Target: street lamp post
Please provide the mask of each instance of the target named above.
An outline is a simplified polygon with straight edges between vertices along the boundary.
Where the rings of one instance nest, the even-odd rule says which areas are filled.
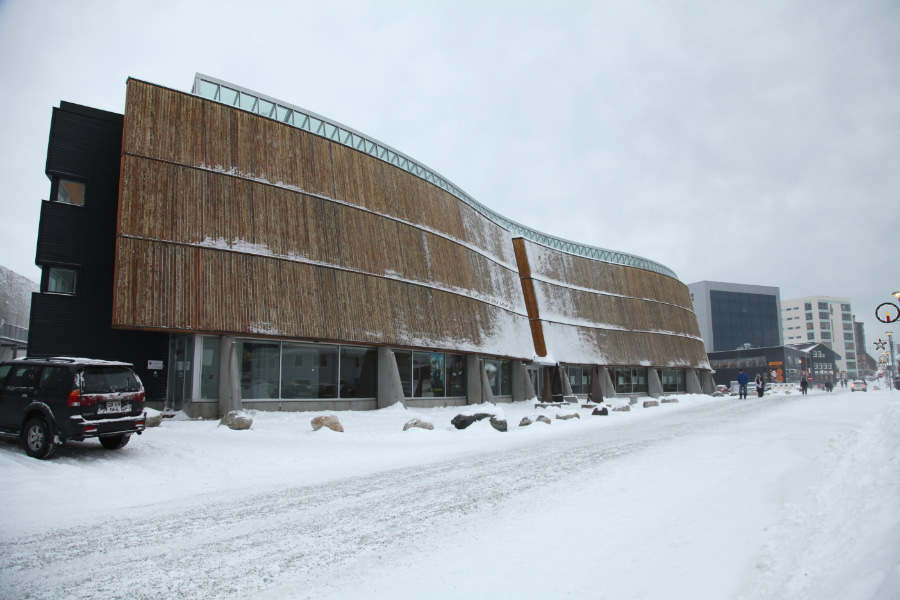
[[[893,386],[894,376],[896,372],[896,364],[895,359],[894,346],[892,340],[892,332],[887,330],[886,334],[888,338],[888,342],[890,353],[889,387],[889,389],[893,390]],[[895,295],[900,294],[900,292],[895,292],[894,296]]]

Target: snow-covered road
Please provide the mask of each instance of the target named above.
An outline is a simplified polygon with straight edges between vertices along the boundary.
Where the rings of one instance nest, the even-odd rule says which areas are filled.
[[[0,449],[7,484],[24,486],[19,493],[0,493],[4,514],[23,517],[0,536],[0,595],[4,598],[352,598],[389,597],[646,598],[821,597],[823,577],[844,574],[852,562],[852,597],[878,597],[879,590],[900,590],[900,579],[891,580],[887,570],[900,564],[899,546],[878,538],[900,530],[900,462],[883,452],[900,449],[887,433],[900,427],[900,395],[885,393],[777,396],[741,401],[690,397],[678,405],[598,417],[517,428],[519,415],[535,411],[528,406],[504,406],[512,431],[500,435],[484,423],[463,432],[452,431],[441,422],[452,410],[415,411],[434,419],[437,430],[378,435],[382,422],[400,423],[411,415],[397,408],[343,418],[369,431],[357,445],[330,431],[317,438],[305,431],[299,452],[316,459],[308,444],[331,445],[331,453],[347,461],[369,456],[358,470],[345,466],[332,473],[292,470],[282,441],[290,439],[278,424],[304,422],[309,416],[258,414],[256,428],[269,434],[241,466],[227,448],[239,434],[196,422],[169,423],[132,442],[137,449],[167,428],[167,440],[131,454],[99,454],[88,444],[73,446],[52,466],[21,460],[14,446]],[[850,523],[859,552],[882,551],[881,561],[828,553],[855,540],[830,540],[828,528],[846,528]],[[221,454],[220,476],[228,481],[247,470],[244,484],[210,489],[206,484],[217,458],[192,456],[194,443]],[[102,490],[92,501],[72,488],[78,475],[93,478],[87,489]],[[165,485],[167,474],[175,490],[137,494],[144,484]],[[870,515],[853,515],[868,508],[881,511],[875,531],[865,531]],[[148,475],[142,462],[153,460],[162,474]],[[59,514],[68,500],[74,504],[73,519]],[[34,501],[27,509],[18,506],[30,492]]]

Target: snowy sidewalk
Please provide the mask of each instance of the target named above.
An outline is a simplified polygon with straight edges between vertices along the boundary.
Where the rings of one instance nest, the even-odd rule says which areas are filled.
[[[83,598],[401,598],[425,595],[431,598],[776,598],[877,598],[878,585],[896,591],[897,572],[885,583],[888,571],[900,564],[900,475],[897,434],[900,429],[900,393],[784,395],[744,401],[683,396],[681,403],[596,418],[581,410],[582,418],[516,428],[521,415],[538,413],[531,404],[502,405],[511,429],[504,435],[482,422],[460,432],[448,427],[455,409],[339,413],[347,433],[309,430],[310,414],[255,414],[254,430],[236,433],[209,422],[167,422],[117,453],[102,452],[88,443],[67,448],[56,461],[38,463],[11,446],[0,447],[1,504],[5,515],[0,540],[0,597]],[[435,422],[436,431],[400,431],[403,421],[421,414]]]

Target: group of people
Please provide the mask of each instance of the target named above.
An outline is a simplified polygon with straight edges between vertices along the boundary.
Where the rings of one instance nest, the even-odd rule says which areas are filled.
[[[743,399],[747,398],[749,378],[747,374],[740,368],[737,379],[739,386],[739,398]],[[765,386],[765,377],[761,374],[757,374],[755,378],[755,384],[758,397],[763,397]],[[805,377],[800,380],[800,390],[803,395],[807,395],[809,383]],[[830,382],[826,382],[825,387],[826,391],[832,391],[834,385]],[[845,380],[841,379],[840,382],[843,387],[845,384]]]
[[[749,378],[747,374],[740,368],[737,379],[739,386],[739,398],[743,399],[747,398]],[[762,375],[758,373],[755,378],[755,384],[758,397],[763,397],[765,388],[765,379]]]

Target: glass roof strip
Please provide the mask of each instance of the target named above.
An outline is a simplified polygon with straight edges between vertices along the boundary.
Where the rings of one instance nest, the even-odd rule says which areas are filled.
[[[489,209],[469,196],[437,173],[353,130],[347,138],[343,134],[348,133],[344,128],[312,115],[298,107],[281,107],[282,102],[272,98],[263,99],[261,95],[243,89],[233,90],[238,86],[197,73],[192,93],[201,97],[272,118],[360,150],[408,171],[427,181],[432,182],[471,206],[477,211],[502,227],[527,239],[577,255],[640,268],[676,278],[675,273],[663,265],[640,257],[613,252],[550,236],[516,223]],[[282,119],[281,108],[288,111]]]

